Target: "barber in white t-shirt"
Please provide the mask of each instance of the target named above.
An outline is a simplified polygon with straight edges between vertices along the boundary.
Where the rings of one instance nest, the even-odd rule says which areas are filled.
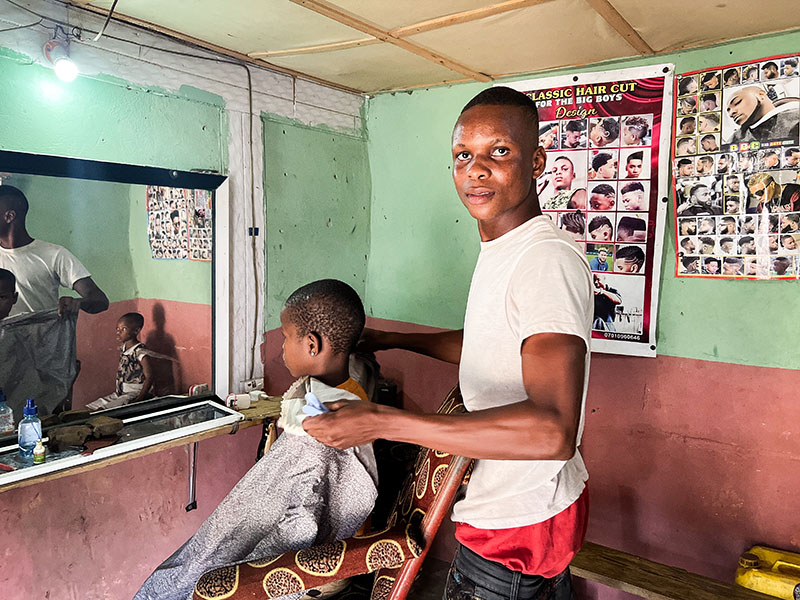
[[[23,192],[11,185],[0,185],[0,267],[11,271],[16,277],[19,298],[10,315],[30,312],[57,309],[60,315],[76,313],[80,310],[93,314],[105,311],[109,305],[107,297],[92,279],[89,272],[72,253],[58,245],[32,238],[25,227],[29,204]],[[81,297],[58,296],[60,286],[75,290]]]
[[[468,415],[420,415],[376,404],[356,403],[328,405],[332,412],[304,420],[304,428],[320,442],[339,448],[357,446],[379,438],[407,442],[478,459],[465,495],[454,507],[458,551],[446,585],[445,598],[482,597],[487,589],[493,598],[557,600],[573,597],[568,565],[584,540],[588,518],[587,472],[577,448],[582,435],[589,368],[593,297],[591,272],[582,250],[541,211],[535,182],[545,169],[546,155],[538,143],[538,118],[535,104],[525,95],[509,88],[495,87],[482,91],[463,110],[453,131],[453,176],[459,197],[477,223],[482,245],[470,288],[463,330],[428,334],[365,331],[364,345],[375,351],[399,347],[458,364],[460,385]]]

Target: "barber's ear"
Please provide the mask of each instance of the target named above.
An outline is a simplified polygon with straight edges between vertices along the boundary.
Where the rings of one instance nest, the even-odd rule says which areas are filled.
[[[535,150],[532,158],[533,164],[533,179],[537,178],[544,172],[546,165],[546,161],[547,159],[545,149],[541,146],[537,146]]]

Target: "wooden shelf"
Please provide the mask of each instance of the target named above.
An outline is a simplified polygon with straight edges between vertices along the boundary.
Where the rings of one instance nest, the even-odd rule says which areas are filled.
[[[243,421],[219,427],[199,433],[178,438],[139,449],[69,468],[14,482],[0,486],[0,493],[10,490],[40,483],[94,470],[176,447],[190,444],[222,435],[234,434],[239,430],[262,424],[265,420],[276,419],[280,414],[281,397],[271,397],[252,403],[249,408],[239,411],[245,417]]]

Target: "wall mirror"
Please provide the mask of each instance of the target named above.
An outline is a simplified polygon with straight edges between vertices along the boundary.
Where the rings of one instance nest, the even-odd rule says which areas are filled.
[[[227,334],[227,321],[214,318],[215,311],[227,311],[227,301],[215,306],[215,293],[227,298],[227,251],[221,261],[213,240],[228,238],[216,218],[219,201],[227,208],[227,185],[221,175],[0,151],[0,177],[2,184],[19,188],[29,200],[26,227],[32,238],[65,247],[86,267],[93,280],[109,299],[109,309],[95,315],[81,311],[73,325],[75,359],[62,360],[62,348],[69,346],[69,325],[54,337],[34,326],[28,330],[13,325],[30,317],[15,310],[0,322],[0,357],[6,365],[11,359],[29,365],[32,361],[64,368],[66,374],[56,374],[47,369],[0,369],[0,383],[19,423],[26,397],[35,396],[42,416],[66,409],[80,409],[117,390],[120,345],[116,329],[121,315],[138,312],[145,320],[138,339],[149,349],[154,382],[149,397],[186,394],[190,385],[205,384],[218,393],[227,389],[227,351],[215,356],[215,338]],[[59,325],[58,316],[43,314],[42,320]],[[58,295],[77,295],[74,291],[61,288]]]

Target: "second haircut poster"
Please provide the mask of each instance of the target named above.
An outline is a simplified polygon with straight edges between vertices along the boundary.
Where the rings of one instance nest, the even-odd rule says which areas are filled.
[[[539,140],[547,153],[546,169],[537,182],[541,208],[560,228],[568,232],[584,251],[593,273],[594,295],[593,351],[643,356],[656,356],[655,328],[659,279],[668,181],[671,114],[672,65],[656,65],[647,67],[518,82],[507,84],[529,95],[537,104],[540,119]]]
[[[768,58],[679,75],[676,82],[675,149],[676,276],[684,277],[776,279],[797,278],[800,274],[800,186],[797,179],[800,166],[800,81],[797,55]]]

